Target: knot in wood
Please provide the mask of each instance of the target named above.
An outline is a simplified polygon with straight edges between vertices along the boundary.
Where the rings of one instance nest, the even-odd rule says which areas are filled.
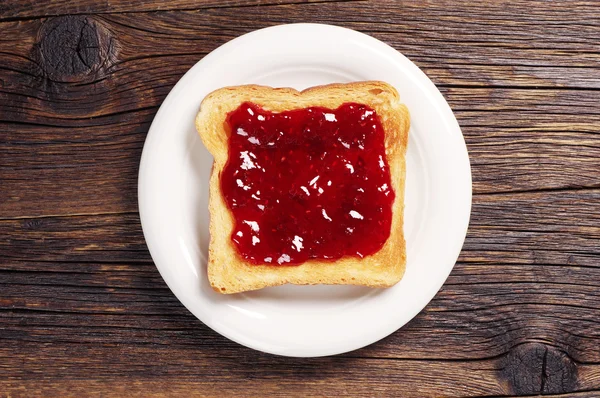
[[[86,16],[66,16],[49,19],[40,30],[37,47],[41,68],[46,78],[58,82],[78,82],[87,80],[89,76],[95,75],[100,69],[108,64],[112,50],[112,41],[107,30],[91,18]]]
[[[539,343],[525,343],[513,347],[507,355],[501,360],[500,377],[508,382],[511,392],[517,395],[558,394],[573,392],[577,387],[577,367],[571,358],[565,353],[556,347]]]

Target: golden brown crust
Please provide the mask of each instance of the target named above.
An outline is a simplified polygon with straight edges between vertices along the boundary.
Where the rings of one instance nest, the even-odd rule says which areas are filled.
[[[410,120],[408,110],[400,101],[397,91],[385,82],[370,81],[345,84],[332,84],[299,91],[289,88],[275,88],[251,85],[222,88],[211,93],[204,99],[196,119],[196,127],[205,145],[214,157],[214,163],[210,181],[209,211],[211,216],[208,273],[210,284],[217,291],[223,293],[235,293],[288,283],[297,284],[348,284],[375,287],[389,287],[398,282],[404,274],[406,258],[403,224],[405,172],[405,158]],[[252,102],[270,111],[277,112],[313,106],[319,106],[334,109],[347,102],[358,102],[372,107],[379,116],[386,135],[385,141],[387,158],[392,176],[392,183],[396,196],[393,206],[393,216],[390,236],[380,251],[364,258],[346,257],[336,261],[310,260],[298,266],[250,265],[240,257],[230,238],[234,225],[234,220],[221,194],[219,177],[227,161],[228,148],[225,121],[227,114],[240,106],[244,102]]]

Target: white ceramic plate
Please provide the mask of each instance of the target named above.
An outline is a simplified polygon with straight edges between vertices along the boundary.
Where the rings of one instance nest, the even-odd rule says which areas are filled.
[[[274,354],[305,357],[338,354],[359,348],[379,340],[401,327],[423,309],[441,287],[455,264],[466,234],[471,207],[471,173],[465,142],[453,113],[436,87],[413,63],[388,45],[362,33],[334,26],[313,24],[294,24],[273,27],[253,32],[232,40],[206,56],[187,72],[172,90],[157,113],[146,139],[139,171],[139,209],[145,238],[155,264],[173,293],[200,320],[219,333],[245,346]],[[209,216],[207,208],[209,176],[213,159],[203,146],[194,128],[194,117],[203,98],[211,91],[224,86],[254,83],[278,87],[285,86],[300,89],[319,84],[381,79],[395,86],[411,114],[411,127],[407,158],[405,229],[408,262],[405,275],[400,283],[388,290],[346,286],[280,286],[243,294],[223,295],[213,292],[208,283],[206,273]]]

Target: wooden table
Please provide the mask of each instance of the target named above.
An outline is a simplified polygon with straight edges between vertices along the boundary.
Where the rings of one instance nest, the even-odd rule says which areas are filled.
[[[488,396],[558,394],[581,397],[600,397],[600,2],[492,1],[345,1],[253,0],[155,1],[57,0],[44,2],[0,1],[0,396],[182,396],[274,395],[456,396]],[[446,284],[426,309],[405,327],[380,342],[354,352],[329,358],[291,359],[256,352],[225,339],[201,323],[180,304],[159,276],[144,242],[137,209],[137,171],[147,130],[161,102],[183,73],[207,53],[234,37],[261,27],[302,21],[343,25],[372,35],[401,51],[427,73],[448,100],[463,130],[471,157],[474,196],[471,223],[462,254]]]

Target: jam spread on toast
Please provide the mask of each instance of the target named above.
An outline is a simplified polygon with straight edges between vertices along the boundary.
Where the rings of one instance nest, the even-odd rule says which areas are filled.
[[[380,250],[390,235],[393,202],[396,195],[391,186],[391,177],[384,144],[385,133],[378,116],[373,109],[363,104],[345,103],[336,109],[311,107],[275,113],[266,110],[253,103],[243,103],[240,107],[228,114],[226,123],[229,134],[228,145],[228,161],[220,177],[222,194],[235,222],[231,238],[240,255],[251,264],[298,265],[310,259],[335,260],[345,256],[364,257]]]

